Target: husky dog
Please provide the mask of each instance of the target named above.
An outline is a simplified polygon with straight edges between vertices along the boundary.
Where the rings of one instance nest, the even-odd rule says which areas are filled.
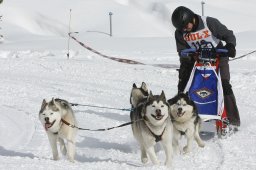
[[[74,116],[73,111],[70,105],[67,101],[60,99],[55,99],[53,98],[50,102],[46,102],[45,98],[44,100],[43,100],[39,114],[39,118],[46,131],[51,146],[53,157],[54,160],[58,160],[59,156],[57,146],[57,141],[59,141],[60,145],[60,150],[64,156],[67,154],[68,158],[71,162],[74,162],[75,150],[75,138],[77,130],[68,126],[63,122],[67,122],[73,125],[76,125],[76,121]],[[66,147],[65,142],[66,140],[67,145]]]
[[[132,108],[136,108],[139,103],[149,95],[147,86],[145,82],[142,82],[141,87],[137,87],[135,83],[133,85],[131,92],[130,99],[130,103],[132,106]]]
[[[174,148],[178,148],[179,144],[178,145],[178,141],[181,137],[181,135],[185,135],[187,139],[187,144],[183,149],[184,153],[191,152],[193,139],[195,139],[197,143],[200,147],[204,147],[205,145],[199,135],[201,120],[199,116],[198,115],[197,110],[195,104],[192,100],[189,99],[188,94],[180,93],[173,98],[168,100],[168,102],[170,105],[170,113],[172,121],[174,127],[173,134],[173,144],[178,147],[174,147]]]
[[[145,82],[142,82],[141,87],[137,87],[135,83],[133,85],[130,96],[130,102],[132,110],[130,113],[130,116],[131,120],[134,120],[134,114],[135,114],[134,110],[137,106],[141,104],[147,99],[148,95],[149,95],[147,86]]]
[[[165,164],[170,167],[172,163],[172,134],[173,129],[171,120],[169,116],[169,105],[166,100],[164,92],[162,91],[161,95],[153,95],[151,91],[146,101],[142,104],[135,108],[134,113],[134,120],[138,120],[133,123],[133,133],[135,137],[139,143],[141,150],[141,159],[142,163],[148,162],[148,155],[151,160],[153,164],[158,164],[160,163],[156,155],[154,147],[157,142],[161,141],[165,151],[166,155],[166,159]]]

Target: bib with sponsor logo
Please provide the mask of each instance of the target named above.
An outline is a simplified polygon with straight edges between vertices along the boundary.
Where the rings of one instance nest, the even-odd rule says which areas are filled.
[[[191,73],[190,79],[189,80],[184,91],[184,92],[188,92],[191,99],[195,102],[198,112],[199,116],[205,121],[205,120],[216,119],[220,119],[223,112],[224,106],[224,102],[222,85],[220,77],[220,73],[215,72],[216,67],[214,66],[204,66],[198,63],[196,63]]]
[[[213,36],[211,31],[210,30],[207,25],[206,18],[208,17],[202,16],[201,16],[204,26],[204,28],[195,32],[188,33],[184,33],[183,36],[184,39],[191,48],[195,48],[198,49],[198,43],[201,44],[199,43],[203,40],[207,42],[211,42],[215,48],[219,43],[221,41],[214,36]]]

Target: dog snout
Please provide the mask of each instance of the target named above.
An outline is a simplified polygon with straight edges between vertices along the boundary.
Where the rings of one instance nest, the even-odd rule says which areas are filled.
[[[178,112],[182,112],[182,108],[178,108]]]
[[[45,121],[48,122],[49,122],[49,117],[45,117]]]
[[[156,113],[157,115],[161,115],[161,109],[156,109]]]

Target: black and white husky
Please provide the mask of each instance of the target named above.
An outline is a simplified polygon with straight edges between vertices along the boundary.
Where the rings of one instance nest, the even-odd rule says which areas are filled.
[[[64,122],[63,124],[64,121],[76,126],[76,122],[74,114],[70,105],[67,101],[60,99],[55,99],[53,98],[52,100],[48,102],[44,99],[42,103],[41,108],[39,114],[39,118],[46,131],[51,146],[53,157],[54,160],[58,160],[59,156],[57,147],[57,143],[59,140],[60,146],[60,150],[64,156],[65,155],[67,154],[68,158],[71,162],[74,162],[75,150],[75,138],[77,130],[77,129],[69,127]],[[65,142],[66,140],[67,145],[66,147]]]
[[[154,147],[157,142],[161,142],[165,151],[166,159],[165,164],[170,167],[172,163],[172,155],[173,151],[172,144],[172,138],[173,128],[171,120],[169,114],[169,105],[166,100],[164,92],[162,91],[161,95],[153,95],[151,92],[145,101],[137,105],[137,106],[134,110],[134,115],[132,121],[139,120],[142,121],[137,121],[132,124],[134,137],[136,138],[139,143],[141,151],[141,159],[142,163],[148,162],[148,157],[150,158],[153,164],[158,164],[160,163],[156,155]]]
[[[192,143],[194,139],[195,139],[197,143],[200,147],[204,147],[205,145],[199,135],[201,120],[199,116],[198,115],[196,107],[193,101],[189,99],[188,94],[180,93],[173,98],[168,100],[168,102],[170,105],[170,113],[172,121],[174,128],[173,135],[173,144],[178,147],[173,147],[175,148],[179,148],[179,140],[183,134],[184,135],[185,135],[187,139],[187,144],[183,149],[184,153],[190,152],[192,149]]]

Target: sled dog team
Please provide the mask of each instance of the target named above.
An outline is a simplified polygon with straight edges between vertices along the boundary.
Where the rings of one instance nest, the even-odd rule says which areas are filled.
[[[160,95],[155,95],[150,91],[149,93],[146,83],[142,82],[141,87],[137,87],[134,83],[131,91],[130,100],[132,110],[130,114],[131,121],[134,121],[132,128],[133,134],[139,144],[141,152],[141,159],[142,163],[147,163],[149,158],[153,164],[160,164],[156,154],[154,147],[158,141],[162,144],[166,156],[165,165],[169,167],[171,166],[172,162],[173,153],[190,152],[192,148],[194,138],[199,147],[204,147],[204,143],[200,138],[199,133],[201,120],[197,113],[197,111],[194,103],[189,99],[187,94],[179,94],[171,99],[167,100],[163,90]],[[72,162],[74,162],[75,150],[75,138],[77,129],[68,126],[64,123],[67,122],[73,125],[77,126],[77,125],[73,111],[69,102],[61,99],[53,99],[50,101],[43,100],[39,114],[39,118],[46,131],[51,147],[54,161],[59,159],[59,157],[57,145],[59,141],[59,150]],[[186,136],[187,144],[183,149],[179,143],[180,136]]]
[[[159,160],[157,158],[154,147],[158,141],[162,143],[166,156],[165,165],[169,167],[171,166],[173,153],[189,152],[192,150],[193,138],[197,143],[199,147],[204,147],[204,143],[201,139],[199,135],[200,126],[201,120],[197,112],[194,102],[190,100],[187,94],[179,94],[167,101],[163,90],[160,95],[153,95],[151,91],[148,94],[148,89],[146,84],[142,81],[141,87],[137,87],[134,83],[131,93],[130,100],[133,109],[130,114],[131,120],[134,121],[140,119],[144,121],[137,121],[132,125],[132,129],[134,136],[138,142],[140,146],[141,152],[141,159],[142,163],[146,163],[149,157],[153,164],[159,164]],[[187,140],[187,144],[182,151],[179,144],[179,140],[183,134]]]

